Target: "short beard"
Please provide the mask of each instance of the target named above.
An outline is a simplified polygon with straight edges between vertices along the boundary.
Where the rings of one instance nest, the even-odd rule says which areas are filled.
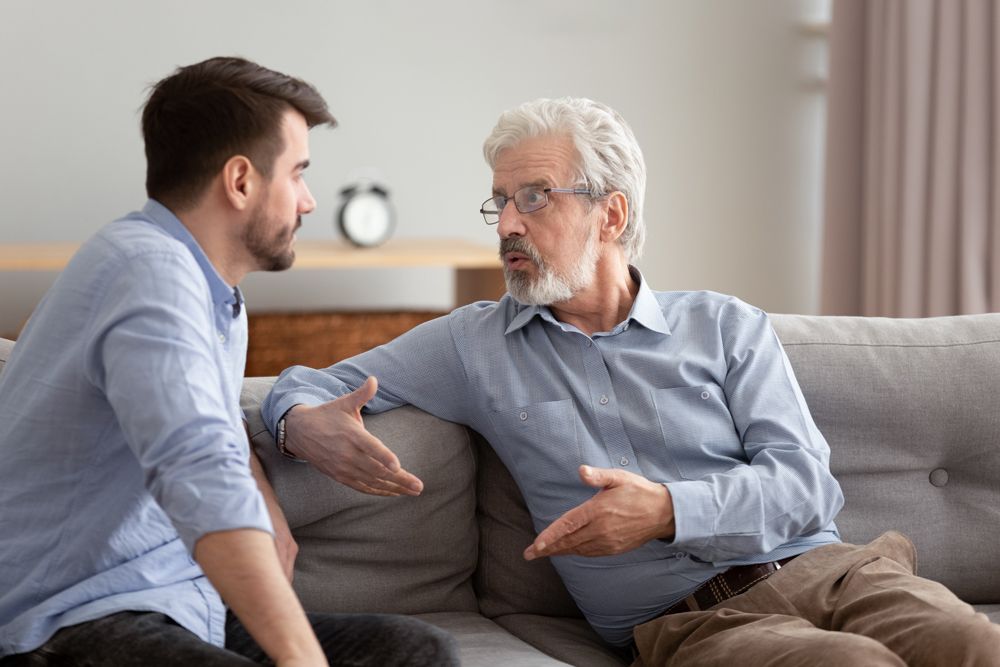
[[[537,249],[528,241],[521,237],[512,237],[502,240],[500,246],[501,259],[507,252],[515,252],[527,255],[537,268],[537,275],[533,277],[523,271],[510,270],[504,263],[504,275],[508,291],[515,300],[526,305],[549,305],[561,303],[572,299],[577,293],[590,286],[594,279],[599,253],[595,232],[592,228],[587,237],[581,257],[573,265],[567,275],[560,275],[544,261]]]
[[[244,233],[243,240],[246,249],[257,262],[258,270],[267,271],[282,271],[291,267],[295,259],[295,252],[290,243],[290,237],[301,225],[301,216],[298,216],[290,235],[283,227],[276,236],[268,236],[267,232],[270,226],[270,222],[263,211],[263,204],[253,213]]]

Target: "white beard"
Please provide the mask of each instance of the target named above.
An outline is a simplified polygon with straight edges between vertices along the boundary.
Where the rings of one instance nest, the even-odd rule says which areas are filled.
[[[568,301],[581,291],[591,285],[595,276],[599,252],[596,236],[596,230],[592,228],[586,240],[580,257],[565,275],[560,275],[542,259],[536,248],[524,239],[518,239],[511,248],[501,247],[501,254],[509,250],[520,252],[529,256],[537,269],[537,276],[533,278],[524,272],[511,270],[504,266],[504,274],[507,288],[512,297],[520,303],[528,305],[549,305]]]

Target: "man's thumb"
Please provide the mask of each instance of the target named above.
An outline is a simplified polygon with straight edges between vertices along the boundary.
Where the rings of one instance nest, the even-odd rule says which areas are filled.
[[[376,394],[378,386],[377,379],[373,376],[369,376],[365,382],[360,387],[344,397],[346,405],[351,409],[355,410],[359,410],[367,404]]]
[[[601,468],[596,468],[586,465],[581,465],[579,469],[579,474],[583,482],[594,488],[603,488],[612,484],[614,480],[614,471]]]

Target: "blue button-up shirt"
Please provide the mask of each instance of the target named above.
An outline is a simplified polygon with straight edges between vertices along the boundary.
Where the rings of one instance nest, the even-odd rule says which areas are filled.
[[[379,391],[367,409],[375,413],[408,403],[450,421],[466,424],[486,437],[516,479],[538,530],[596,493],[578,478],[579,464],[631,471],[668,486],[675,506],[676,535],[672,541],[653,540],[626,554],[603,557],[562,556],[551,559],[590,624],[612,644],[628,643],[634,625],[654,617],[709,578],[732,565],[775,560],[840,540],[833,519],[843,504],[840,488],[828,469],[829,447],[812,420],[786,357],[765,313],[734,298],[708,292],[652,292],[633,268],[640,287],[628,318],[610,331],[588,336],[573,326],[556,320],[548,308],[521,305],[507,295],[498,302],[479,302],[415,328],[395,341],[321,371],[296,366],[283,374],[261,408],[271,428],[285,411],[298,403],[314,405],[357,388],[369,374],[379,378]]]
[[[187,229],[163,206],[152,200],[143,209],[105,227],[81,247],[36,310],[16,344],[0,381],[0,655],[30,651],[45,642],[57,629],[124,610],[160,611],[209,642],[224,643],[225,607],[191,556],[195,541],[208,532],[241,528],[273,529],[248,465],[249,448],[238,402],[246,355],[247,327],[239,293],[223,281]]]

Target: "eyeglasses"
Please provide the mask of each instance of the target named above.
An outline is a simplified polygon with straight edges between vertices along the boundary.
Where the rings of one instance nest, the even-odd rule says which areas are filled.
[[[594,196],[599,196],[587,189],[579,188],[544,188],[536,186],[527,186],[515,192],[512,198],[502,195],[495,195],[483,202],[480,212],[483,216],[487,225],[498,224],[502,212],[508,202],[512,200],[518,212],[525,214],[537,211],[549,204],[548,193],[559,193]]]

